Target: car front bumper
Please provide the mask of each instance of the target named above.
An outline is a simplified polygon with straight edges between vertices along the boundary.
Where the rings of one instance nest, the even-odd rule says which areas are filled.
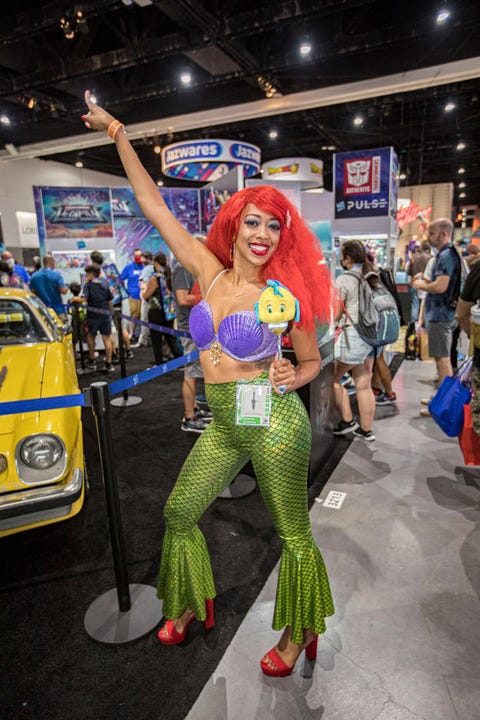
[[[58,483],[53,485],[38,487],[0,495],[0,534],[16,528],[35,525],[63,519],[71,514],[73,504],[81,498],[83,491],[84,477],[81,468],[75,468],[70,479],[66,484]]]

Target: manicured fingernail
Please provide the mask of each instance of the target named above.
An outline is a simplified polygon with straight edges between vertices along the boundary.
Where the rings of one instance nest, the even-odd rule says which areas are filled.
[[[87,116],[86,115],[82,115],[81,118],[84,122],[85,121]]]

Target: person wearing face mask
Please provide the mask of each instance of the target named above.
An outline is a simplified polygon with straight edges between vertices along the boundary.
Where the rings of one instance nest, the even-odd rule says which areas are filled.
[[[129,309],[130,317],[140,320],[141,313],[140,278],[144,268],[143,258],[141,249],[137,248],[133,252],[133,260],[124,267],[120,275],[121,280],[127,284],[126,288],[129,298]],[[130,326],[130,335],[132,343],[136,343],[136,339],[140,331],[140,326],[131,321]]]
[[[0,260],[0,287],[16,287],[21,288],[26,287],[24,283],[21,279],[14,271],[13,263],[10,264],[3,260]]]
[[[28,285],[31,279],[30,275],[24,266],[17,263],[15,261],[12,254],[8,250],[4,250],[1,254],[1,260],[5,262],[8,268],[17,276],[21,279],[24,285]]]

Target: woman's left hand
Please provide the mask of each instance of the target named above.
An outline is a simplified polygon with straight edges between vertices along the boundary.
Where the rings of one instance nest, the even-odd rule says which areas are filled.
[[[291,361],[285,358],[278,359],[278,355],[272,364],[271,364],[269,372],[269,380],[275,392],[280,395],[283,395],[293,390],[296,376],[295,366],[291,362]],[[278,388],[286,388],[283,392]]]
[[[88,89],[85,93],[85,101],[89,112],[81,117],[87,128],[98,131],[107,130],[109,126],[115,119],[112,115],[91,101],[90,91]]]

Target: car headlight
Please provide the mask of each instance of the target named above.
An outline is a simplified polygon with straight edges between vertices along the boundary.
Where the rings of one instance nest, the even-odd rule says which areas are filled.
[[[40,433],[27,436],[17,446],[15,456],[17,473],[20,480],[29,485],[42,484],[59,480],[65,472],[67,464],[67,454],[65,446],[61,438],[53,433]]]
[[[41,470],[49,468],[56,464],[62,456],[63,448],[59,439],[53,435],[38,435],[27,438],[21,445],[20,450],[20,456],[23,463],[28,467],[35,469]]]

